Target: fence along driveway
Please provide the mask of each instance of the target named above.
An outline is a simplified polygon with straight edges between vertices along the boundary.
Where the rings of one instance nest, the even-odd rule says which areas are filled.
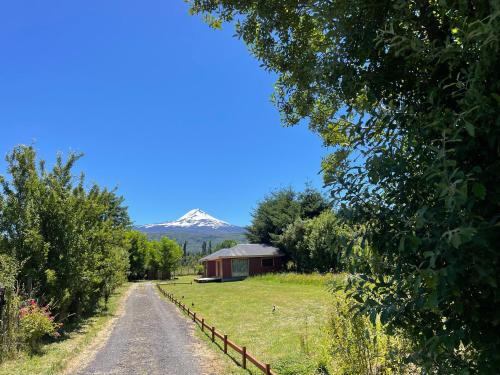
[[[241,366],[245,369],[247,368],[247,360],[252,363],[266,375],[277,375],[271,368],[270,364],[267,364],[260,361],[248,352],[246,347],[237,345],[237,344],[229,339],[228,336],[217,330],[214,326],[210,326],[203,318],[184,304],[177,300],[173,294],[167,292],[159,286],[162,284],[157,284],[159,291],[166,297],[185,312],[191,319],[192,317],[194,323],[199,325],[202,331],[205,331],[205,327],[210,333],[212,342],[215,342],[216,338],[222,339],[224,352],[226,355],[228,351],[228,347],[230,347],[240,354],[241,354],[242,358]]]

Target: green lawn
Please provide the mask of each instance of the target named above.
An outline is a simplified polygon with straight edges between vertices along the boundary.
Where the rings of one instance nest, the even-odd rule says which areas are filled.
[[[108,309],[101,311],[94,316],[83,321],[78,328],[71,331],[60,340],[43,346],[41,354],[31,356],[26,354],[22,354],[16,359],[8,361],[0,365],[0,375],[52,375],[62,373],[68,364],[87,347],[115,314],[121,302],[121,298],[132,284],[126,283],[111,295],[108,305]]]
[[[239,345],[244,346],[261,361],[268,363],[280,374],[313,374],[327,356],[325,343],[327,334],[325,328],[332,296],[324,282],[333,279],[320,276],[309,276],[286,274],[250,278],[239,282],[233,282],[184,285],[161,285],[165,290],[172,293],[189,306],[200,315],[211,325],[214,325]],[[180,277],[179,282],[191,281],[193,276]],[[232,373],[243,373],[233,363]],[[240,355],[234,351],[230,352],[240,361]],[[259,373],[251,364],[251,373]],[[337,276],[335,280],[342,280],[343,276]],[[276,312],[272,311],[275,304]],[[202,335],[200,330],[196,330]]]

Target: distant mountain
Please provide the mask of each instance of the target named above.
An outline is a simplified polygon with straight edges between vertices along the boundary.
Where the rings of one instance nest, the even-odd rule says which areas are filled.
[[[177,220],[154,224],[149,224],[136,226],[135,229],[147,234],[150,239],[157,239],[166,236],[175,239],[182,245],[186,240],[188,244],[187,248],[189,252],[197,252],[201,251],[201,245],[203,241],[212,242],[212,246],[227,239],[232,239],[242,243],[247,242],[245,235],[245,228],[230,224],[214,217],[199,209],[193,209],[181,217]]]

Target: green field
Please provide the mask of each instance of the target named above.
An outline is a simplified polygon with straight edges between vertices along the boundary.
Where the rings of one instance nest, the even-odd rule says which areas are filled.
[[[332,277],[285,274],[250,278],[239,282],[214,283],[185,285],[162,285],[163,289],[172,293],[218,329],[239,345],[246,346],[248,351],[264,362],[271,364],[272,368],[280,374],[313,374],[328,357],[325,342],[328,336],[325,329],[332,297],[327,286]],[[245,373],[232,363],[229,371],[236,374]],[[191,281],[193,277],[186,276],[180,278],[177,282]],[[253,365],[249,365],[250,373],[259,373]],[[230,350],[239,363],[241,355]],[[198,334],[209,339],[198,329]],[[342,280],[343,276],[337,276],[335,280]],[[275,305],[277,310],[272,312]]]

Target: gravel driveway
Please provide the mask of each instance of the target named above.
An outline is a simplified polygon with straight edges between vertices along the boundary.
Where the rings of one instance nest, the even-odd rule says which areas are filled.
[[[203,359],[200,355],[200,343],[192,334],[192,328],[189,321],[181,316],[174,305],[159,297],[152,283],[143,283],[134,288],[125,302],[125,313],[117,322],[107,342],[90,363],[82,370],[78,372],[79,375],[98,374],[121,374],[140,375],[144,374],[187,375],[192,375],[212,373],[203,369]]]

